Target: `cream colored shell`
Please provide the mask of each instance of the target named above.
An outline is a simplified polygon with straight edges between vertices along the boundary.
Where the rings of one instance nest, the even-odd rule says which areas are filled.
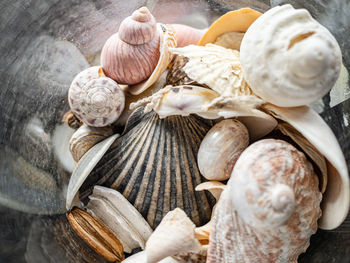
[[[181,48],[171,49],[172,53],[182,56],[187,57],[189,60],[183,68],[188,77],[197,82],[205,85],[217,92],[223,96],[233,96],[250,95],[253,93],[243,78],[243,75],[241,70],[240,55],[238,51],[229,49],[213,44],[208,44],[204,46],[191,45]]]
[[[306,105],[319,99],[327,93],[334,85],[339,75],[342,61],[340,48],[336,40],[328,30],[311,17],[310,13],[304,9],[295,9],[289,4],[272,8],[256,20],[249,28],[243,38],[240,51],[243,75],[254,93],[270,103],[283,107],[292,107]]]
[[[227,180],[231,176],[232,170],[240,154],[249,144],[249,136],[247,128],[239,121],[231,119],[223,120],[211,128],[202,141],[198,152],[197,161],[199,170],[204,177],[209,180]]]
[[[310,236],[317,231],[317,221],[321,214],[320,206],[321,194],[318,189],[318,180],[313,170],[312,166],[301,152],[291,145],[283,141],[271,139],[265,139],[257,142],[248,147],[242,154],[237,162],[232,175],[218,203],[213,220],[213,229],[210,235],[207,263],[261,262],[297,262],[298,256],[306,250],[309,245]]]

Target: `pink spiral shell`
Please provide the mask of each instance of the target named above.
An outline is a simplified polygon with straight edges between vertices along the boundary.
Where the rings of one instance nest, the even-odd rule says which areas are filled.
[[[156,68],[160,55],[159,49],[160,37],[155,19],[146,7],[142,7],[134,12],[131,16],[127,17],[120,25],[119,32],[111,36],[106,42],[102,50],[101,57],[101,64],[107,76],[115,80],[116,82],[130,85],[138,83],[148,78]]]

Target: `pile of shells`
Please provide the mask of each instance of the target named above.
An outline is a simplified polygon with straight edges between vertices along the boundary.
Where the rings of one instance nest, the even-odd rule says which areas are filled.
[[[106,41],[101,54],[101,65],[84,70],[73,79],[69,92],[70,116],[67,122],[73,124],[76,130],[68,144],[76,164],[68,185],[66,203],[68,221],[75,232],[99,255],[109,261],[124,262],[297,262],[298,256],[306,250],[311,236],[318,228],[333,229],[339,226],[346,217],[350,202],[348,171],[342,151],[333,133],[319,115],[306,105],[323,96],[334,84],[339,74],[341,59],[340,49],[334,37],[304,10],[296,10],[290,4],[272,9],[263,14],[248,8],[229,12],[218,19],[206,30],[199,30],[183,25],[166,25],[158,23],[146,7],[140,8],[122,22],[118,31]],[[145,251],[134,254],[140,248]]]

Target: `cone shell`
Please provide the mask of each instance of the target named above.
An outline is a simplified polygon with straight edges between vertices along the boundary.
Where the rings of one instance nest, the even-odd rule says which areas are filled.
[[[261,14],[261,13],[252,9],[248,8],[244,8],[229,12],[222,16],[213,23],[206,32],[201,39],[198,44],[199,45],[203,46],[209,43],[214,43],[217,39],[219,37],[225,33],[232,32],[246,32],[249,27]]]
[[[161,75],[165,71],[174,56],[169,52],[169,48],[176,47],[176,39],[174,30],[169,26],[158,23],[157,25],[157,29],[160,33],[160,57],[156,66],[153,72],[150,77],[146,80],[135,85],[129,86],[128,90],[132,95],[137,95],[141,93],[152,85]]]
[[[203,181],[197,166],[196,158],[200,142],[212,125],[212,122],[195,116],[183,117],[177,116],[161,119],[153,112],[143,115],[143,109],[139,107],[130,118],[125,131],[123,135],[115,141],[88,177],[82,187],[81,196],[83,198],[88,196],[93,185],[97,184],[112,188],[120,192],[139,211],[148,222],[152,228],[156,227],[167,213],[177,207],[182,208],[196,225],[202,225],[210,220],[212,206],[216,203],[211,196],[204,193],[195,191],[195,187]]]

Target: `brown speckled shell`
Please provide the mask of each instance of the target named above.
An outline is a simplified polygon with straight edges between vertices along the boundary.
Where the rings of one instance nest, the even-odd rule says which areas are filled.
[[[259,185],[261,189],[273,189],[274,185],[283,183],[290,186],[294,190],[295,200],[294,212],[286,221],[279,226],[275,226],[260,228],[246,223],[246,219],[242,218],[234,204],[235,184],[233,179],[238,171],[236,167],[240,165],[238,160],[234,169],[233,174],[217,205],[213,219],[213,228],[210,237],[207,263],[263,262],[297,262],[298,256],[306,250],[309,245],[309,237],[317,231],[317,221],[321,214],[320,206],[321,195],[318,189],[318,180],[306,158],[303,153],[299,152],[292,146],[285,142],[278,140],[269,139],[260,141],[251,145],[241,156],[245,153],[249,153],[251,162],[253,163],[252,170],[256,171],[256,180],[260,180]],[[292,160],[280,159],[279,163],[272,164],[281,167],[292,161],[291,165],[294,167],[291,172],[296,174],[295,176],[290,173],[278,173],[264,179],[264,173],[260,174],[258,167],[263,164],[258,159],[263,154],[273,154],[262,147],[254,147],[261,146],[267,141],[275,141],[292,151],[296,159]],[[269,208],[271,193],[265,191],[265,201],[256,199],[256,205]],[[245,187],[240,186],[242,195],[253,183],[247,179],[248,185]],[[265,153],[260,152],[254,155],[254,151],[265,150]],[[274,150],[280,150],[278,147]],[[250,176],[246,174],[242,176]],[[269,216],[265,219],[269,220]]]

